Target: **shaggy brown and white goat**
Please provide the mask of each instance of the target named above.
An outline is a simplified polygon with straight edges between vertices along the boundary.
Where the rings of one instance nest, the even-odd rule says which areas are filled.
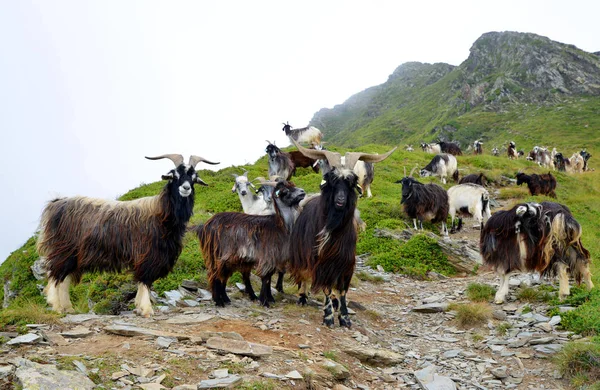
[[[519,204],[509,210],[496,212],[487,222],[480,237],[480,251],[485,265],[494,268],[500,277],[500,286],[494,299],[497,304],[503,303],[509,288],[509,275],[515,272],[536,271],[545,276],[559,275],[559,298],[564,298],[569,292],[567,271],[574,275],[578,283],[583,279],[589,289],[593,287],[589,270],[590,255],[581,242],[581,227],[567,207],[553,202],[544,202],[540,204],[534,203]]]
[[[224,212],[216,214],[205,223],[195,228],[206,265],[208,280],[212,290],[213,300],[218,307],[230,302],[225,290],[228,278],[236,271],[241,271],[246,288],[251,300],[257,299],[250,282],[250,273],[253,268],[257,268],[257,274],[263,279],[259,300],[262,305],[269,306],[269,302],[274,302],[271,292],[271,278],[275,271],[283,271],[289,256],[289,238],[296,215],[295,210],[300,202],[305,196],[305,192],[289,181],[265,182],[263,185],[274,185],[273,196],[275,215],[254,215],[232,212]]]
[[[540,167],[550,168],[554,169],[554,161],[552,160],[550,152],[546,148],[542,148],[536,145],[530,152],[527,158],[527,160],[533,161],[537,163]]]
[[[293,129],[289,123],[283,123],[284,127],[282,129],[291,141],[308,144],[312,148],[316,148],[316,146],[321,145],[323,136],[322,132],[317,128],[313,126],[308,126],[303,128],[299,128]]]
[[[358,183],[362,190],[363,196],[365,193],[368,198],[372,198],[371,185],[374,179],[374,164],[362,161],[358,161],[353,169],[358,178]]]
[[[517,185],[522,185],[520,184],[526,183],[528,187],[530,194],[534,196],[537,195],[547,195],[556,199],[556,195],[555,191],[557,184],[555,177],[551,173],[538,175],[536,174],[527,175],[524,173],[519,172],[516,176],[517,180]]]
[[[414,179],[411,174],[395,183],[402,183],[402,194],[401,203],[405,212],[413,221],[415,229],[423,229],[423,221],[442,222],[442,234],[448,235],[448,230],[446,225],[449,209],[448,194],[442,187],[436,184],[423,184]],[[420,223],[417,227],[417,219]]]
[[[479,155],[483,154],[483,142],[479,141],[481,140],[476,140],[473,145],[474,149],[474,153],[475,155]]]
[[[328,326],[332,326],[334,322],[334,315],[338,307],[338,298],[330,299],[334,289],[338,291],[340,313],[338,317],[341,326],[351,326],[346,303],[346,296],[355,267],[357,231],[354,220],[357,199],[358,181],[357,176],[352,170],[358,160],[373,163],[382,161],[390,155],[396,148],[383,155],[347,152],[343,158],[339,153],[322,150],[313,150],[304,148],[294,142],[300,151],[308,157],[326,160],[332,169],[324,175],[321,184],[321,193],[307,202],[295,223],[290,242],[290,263],[289,272],[301,289],[299,304],[307,304],[307,280],[312,279],[312,291],[324,290],[325,296],[323,308],[324,314],[323,323]]]
[[[568,173],[582,173],[585,169],[585,161],[583,156],[579,153],[575,153],[568,159],[564,157],[562,153],[556,153],[554,163],[559,171],[564,171]]]
[[[281,151],[275,144],[267,140],[268,144],[265,151],[268,156],[268,173],[269,177],[277,176],[286,180],[290,180],[293,172],[295,171],[295,166],[291,158],[289,153]]]
[[[516,145],[514,141],[510,141],[507,151],[508,157],[510,159],[518,159],[519,155],[518,151],[517,153]]]
[[[188,164],[184,164],[183,156],[176,154],[168,154],[156,157],[145,157],[152,160],[167,158],[173,161],[175,168],[162,177],[167,183],[159,195],[130,201],[113,201],[83,197],[61,198],[49,202],[42,213],[37,248],[38,254],[44,258],[48,276],[48,284],[46,288],[47,300],[55,311],[64,312],[72,311],[69,293],[69,284],[79,282],[84,273],[97,271],[118,272],[124,269],[132,269],[138,288],[135,300],[136,312],[141,315],[147,317],[153,314],[150,298],[150,288],[155,280],[165,276],[170,272],[182,250],[182,240],[187,224],[193,212],[195,183],[206,185],[198,176],[195,170],[196,165],[201,162],[217,164],[196,156],[191,156]]]

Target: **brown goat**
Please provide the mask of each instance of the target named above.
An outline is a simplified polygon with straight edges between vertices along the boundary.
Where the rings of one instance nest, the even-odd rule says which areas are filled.
[[[557,184],[555,177],[549,172],[546,174],[539,175],[535,174],[527,175],[523,173],[517,173],[516,177],[517,179],[517,185],[520,185],[524,183],[528,183],[527,184],[529,191],[532,196],[539,195],[547,195],[556,199],[556,195],[555,191]]]
[[[291,175],[295,175],[296,171],[296,168],[300,167],[305,168],[311,168],[316,173],[318,173],[320,169],[319,167],[318,160],[313,159],[305,156],[299,151],[290,151],[289,153],[291,160],[294,164],[294,168]]]

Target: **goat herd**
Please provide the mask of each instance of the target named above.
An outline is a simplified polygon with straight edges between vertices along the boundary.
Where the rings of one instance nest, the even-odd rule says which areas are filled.
[[[354,271],[357,233],[362,223],[356,206],[359,193],[371,197],[370,185],[373,180],[373,164],[385,160],[396,148],[382,155],[356,152],[336,153],[322,147],[322,133],[314,127],[295,129],[284,123],[284,130],[299,151],[286,153],[270,142],[267,147],[269,179],[257,178],[259,187],[256,193],[247,173],[236,175],[232,191],[239,196],[244,212],[218,212],[203,224],[188,228],[194,205],[194,184],[207,185],[196,173],[198,163],[219,164],[197,156],[191,156],[187,164],[179,153],[146,158],[151,160],[170,159],[176,167],[161,177],[168,182],[158,195],[130,201],[109,201],[84,197],[61,198],[50,201],[42,213],[37,244],[38,254],[45,259],[48,282],[45,292],[48,304],[58,312],[72,311],[69,293],[70,284],[79,282],[85,272],[132,270],[138,289],[135,299],[136,313],[146,317],[153,314],[149,291],[153,282],[171,272],[183,248],[182,240],[186,231],[193,231],[198,238],[205,263],[213,300],[218,307],[231,302],[226,292],[227,281],[235,271],[241,272],[248,296],[266,306],[275,301],[271,292],[271,277],[278,272],[277,290],[283,291],[283,275],[287,271],[299,288],[299,304],[307,304],[307,282],[311,280],[311,291],[324,291],[324,324],[332,327],[337,310],[340,325],[351,327],[345,298]],[[476,219],[481,227],[480,246],[484,262],[494,267],[502,278],[495,302],[502,302],[508,290],[508,273],[527,270],[559,275],[561,297],[568,294],[568,271],[592,288],[589,270],[590,253],[581,245],[581,228],[566,206],[550,202],[519,204],[510,210],[491,213],[483,174],[466,176],[447,191],[437,184],[423,184],[412,178],[414,170],[402,179],[402,203],[406,214],[413,219],[415,229],[422,228],[423,221],[441,222],[443,231],[447,235],[446,220],[450,213],[453,231],[462,227],[462,216],[468,215]],[[458,181],[456,154],[462,154],[457,144],[440,142],[432,145],[423,144],[423,149],[437,154],[420,172],[421,176],[438,175],[445,184],[448,175]],[[319,193],[309,196],[289,180],[297,167],[309,167],[323,174]],[[252,269],[261,278],[262,284],[257,298],[250,281]],[[475,151],[482,151],[480,140],[475,142]],[[458,226],[453,225],[458,213]]]

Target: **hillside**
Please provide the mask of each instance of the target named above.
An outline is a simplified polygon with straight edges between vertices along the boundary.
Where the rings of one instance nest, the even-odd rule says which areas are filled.
[[[563,44],[535,34],[510,32],[491,32],[483,35],[472,45],[469,57],[457,67],[442,63],[430,64],[411,62],[400,65],[384,83],[353,95],[347,101],[332,108],[322,108],[313,117],[310,124],[320,128],[331,142],[352,147],[363,145],[365,141],[390,144],[405,143],[414,144],[439,138],[459,141],[466,146],[476,139],[482,139],[491,147],[505,145],[507,140],[512,139],[520,143],[551,145],[552,141],[561,140],[560,146],[585,147],[598,147],[600,140],[596,132],[600,125],[600,58],[592,53],[585,52],[572,45]]]

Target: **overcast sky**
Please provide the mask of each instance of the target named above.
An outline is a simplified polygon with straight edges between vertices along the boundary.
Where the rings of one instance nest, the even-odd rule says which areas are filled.
[[[443,1],[439,2],[373,1],[168,1],[20,1],[0,0],[0,152],[1,208],[0,261],[26,241],[36,229],[43,205],[54,196],[84,195],[112,199],[143,182],[155,181],[172,167],[170,161],[147,161],[142,156],[172,153],[195,154],[221,162],[220,167],[254,161],[264,153],[265,139],[276,140],[278,145],[288,144],[281,130],[283,120],[298,128],[306,125],[317,110],[343,102],[350,95],[385,81],[397,66],[407,61],[442,62],[458,65],[468,57],[470,45],[485,31],[507,31],[533,32],[590,51],[600,51],[599,1]]]

